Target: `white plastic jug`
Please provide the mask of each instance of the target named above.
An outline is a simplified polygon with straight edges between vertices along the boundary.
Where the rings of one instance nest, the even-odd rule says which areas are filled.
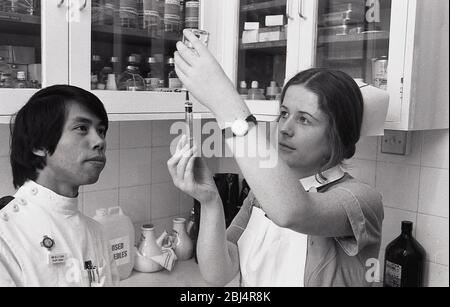
[[[120,277],[121,280],[128,278],[130,275],[134,266],[135,256],[135,230],[130,218],[124,214],[120,207],[112,207],[108,209],[103,208],[96,211],[96,215],[94,216],[94,220],[98,221],[103,227],[106,239],[109,243],[111,255],[116,262]]]

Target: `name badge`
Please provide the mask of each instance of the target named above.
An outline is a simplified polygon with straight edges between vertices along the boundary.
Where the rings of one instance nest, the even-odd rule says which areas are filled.
[[[47,263],[51,265],[54,265],[63,264],[66,262],[67,258],[67,254],[65,253],[48,253],[48,259]]]

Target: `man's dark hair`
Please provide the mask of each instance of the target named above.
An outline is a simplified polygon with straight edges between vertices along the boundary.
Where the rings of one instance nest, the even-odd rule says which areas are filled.
[[[348,75],[341,71],[322,68],[313,68],[299,73],[290,80],[283,89],[281,100],[283,102],[287,90],[290,86],[297,85],[301,85],[316,94],[319,100],[319,107],[326,115],[329,122],[327,134],[331,149],[331,155],[326,164],[322,166],[322,172],[341,163],[345,160],[353,157],[356,150],[356,145],[360,138],[364,107],[362,94],[356,82]]]
[[[16,189],[23,185],[28,180],[36,180],[38,176],[38,170],[42,170],[46,165],[45,157],[36,156],[32,151],[38,149],[45,150],[52,156],[60,140],[68,114],[69,106],[73,104],[77,104],[85,108],[100,119],[101,123],[107,131],[108,127],[108,116],[103,104],[95,95],[83,89],[77,87],[66,85],[55,85],[41,90],[34,94],[12,119],[10,127],[11,131],[11,141],[10,160],[12,168],[13,178],[13,184]]]

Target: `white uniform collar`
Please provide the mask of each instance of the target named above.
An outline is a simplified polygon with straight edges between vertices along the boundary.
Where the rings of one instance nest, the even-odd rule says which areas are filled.
[[[78,197],[72,198],[65,197],[60,195],[45,187],[40,185],[33,181],[29,180],[19,189],[17,193],[19,197],[23,197],[32,203],[43,207],[48,210],[57,212],[66,215],[75,215],[78,211]]]
[[[345,174],[341,167],[339,165],[327,170],[322,173],[323,177],[318,174],[308,177],[299,180],[302,185],[306,191],[310,191],[312,189],[317,189],[331,183],[341,179],[343,178]]]

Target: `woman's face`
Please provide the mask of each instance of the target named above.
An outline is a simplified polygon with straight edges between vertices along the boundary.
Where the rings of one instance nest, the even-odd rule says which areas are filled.
[[[310,176],[316,174],[327,161],[330,156],[331,149],[327,136],[328,122],[328,118],[320,109],[317,95],[302,85],[291,85],[286,92],[284,100],[280,110],[279,131],[279,156],[292,168],[296,168],[303,176]]]

